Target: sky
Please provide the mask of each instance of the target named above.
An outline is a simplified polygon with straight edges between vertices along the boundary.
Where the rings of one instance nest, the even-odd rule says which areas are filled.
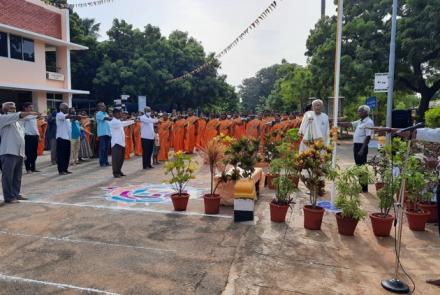
[[[167,35],[176,29],[187,32],[201,42],[207,52],[220,52],[229,44],[266,9],[273,0],[113,0],[115,1],[99,6],[80,8],[74,10],[82,17],[95,18],[96,22],[101,23],[101,38],[105,39],[114,18],[124,19],[135,27],[142,29],[146,24],[151,24],[160,28],[163,35]],[[227,81],[234,86],[240,85],[243,79],[254,76],[256,72],[262,68],[279,62],[284,58],[290,62],[305,65],[306,41],[310,31],[320,18],[321,0],[280,0],[277,6],[258,28],[254,30],[225,56],[221,60],[221,66],[220,73],[227,75]],[[326,15],[335,15],[335,8],[332,0],[327,0]],[[86,2],[83,0],[69,0],[70,4]]]

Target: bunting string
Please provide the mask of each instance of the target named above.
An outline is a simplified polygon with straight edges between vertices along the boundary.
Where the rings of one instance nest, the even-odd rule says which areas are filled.
[[[258,27],[269,15],[273,10],[277,8],[277,2],[282,0],[274,0],[245,30],[237,37],[224,49],[216,55],[215,54],[214,58],[202,65],[196,68],[190,72],[184,74],[178,77],[166,81],[166,83],[171,83],[192,77],[193,75],[203,71],[212,65],[216,59],[220,59],[227,54],[243,40],[250,32]]]
[[[64,4],[54,4],[47,1],[43,1],[46,3],[59,8],[68,9],[80,8],[97,6],[112,2],[115,0],[97,0],[93,1],[89,1],[80,3],[68,4],[70,3]]]

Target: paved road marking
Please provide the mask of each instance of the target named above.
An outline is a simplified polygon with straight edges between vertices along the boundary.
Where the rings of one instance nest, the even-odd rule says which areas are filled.
[[[51,286],[58,288],[65,289],[71,289],[94,294],[116,295],[120,295],[120,294],[107,291],[100,290],[91,288],[85,288],[72,285],[57,283],[37,280],[24,278],[15,276],[11,276],[3,274],[0,273],[0,280],[8,281],[21,282],[34,284],[38,285]]]
[[[26,201],[19,201],[25,203],[40,204],[45,205],[62,206],[81,207],[85,208],[102,209],[106,209],[118,211],[123,210],[127,211],[140,212],[159,213],[175,215],[193,216],[210,217],[219,218],[232,219],[232,216],[226,215],[209,215],[201,213],[195,212],[189,212],[185,211],[181,212],[166,210],[147,208],[118,207],[98,205],[90,205],[82,203],[78,204],[66,203],[61,202],[39,201],[35,201],[30,200]]]
[[[71,239],[66,237],[62,238],[46,236],[31,235],[31,234],[16,233],[4,231],[0,231],[0,234],[12,236],[23,237],[34,238],[55,241],[64,242],[79,243],[83,243],[96,245],[100,245],[112,247],[117,247],[135,249],[145,250],[149,251],[170,252],[176,252],[176,250],[169,249],[153,248],[149,247],[135,246],[123,244],[108,243],[104,242],[94,241],[75,239]]]

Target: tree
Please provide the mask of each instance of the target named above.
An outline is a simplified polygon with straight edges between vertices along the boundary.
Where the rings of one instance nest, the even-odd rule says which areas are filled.
[[[380,1],[370,0],[361,1],[347,0],[344,6],[344,16],[341,67],[341,95],[348,98],[348,106],[357,101],[356,97],[371,93],[374,73],[387,72],[390,34],[390,25],[391,0],[384,0]],[[397,27],[396,90],[418,92],[422,97],[419,107],[419,117],[421,118],[428,107],[429,102],[440,88],[439,70],[440,62],[440,48],[437,41],[437,37],[440,33],[440,24],[436,21],[440,15],[440,2],[436,0],[401,0],[399,8],[399,17]],[[334,61],[336,23],[335,17],[328,17],[319,21],[311,32],[307,41],[307,54],[312,71],[313,80],[321,90],[319,95],[328,96],[332,88]]]

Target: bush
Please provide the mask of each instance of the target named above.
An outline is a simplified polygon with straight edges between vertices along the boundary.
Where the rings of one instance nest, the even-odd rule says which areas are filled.
[[[433,128],[440,128],[440,107],[439,107],[428,110],[425,114],[425,120],[428,127]]]

